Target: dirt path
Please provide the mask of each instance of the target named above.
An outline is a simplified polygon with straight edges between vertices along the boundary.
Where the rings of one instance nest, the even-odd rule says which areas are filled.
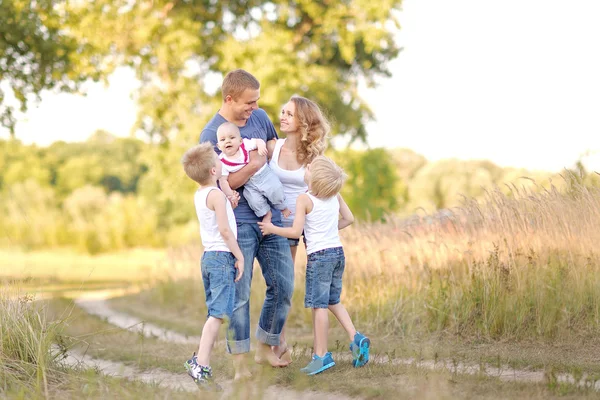
[[[201,337],[188,336],[148,323],[127,314],[115,311],[109,306],[108,299],[124,295],[123,291],[117,290],[107,290],[76,293],[69,296],[73,298],[76,305],[88,313],[104,319],[109,323],[120,328],[136,332],[148,337],[153,337],[166,342],[185,344],[198,344]],[[198,392],[197,386],[185,372],[178,374],[158,369],[142,371],[118,362],[95,358],[70,350],[64,361],[67,366],[77,366],[81,365],[96,368],[103,373],[108,375],[151,383],[176,390],[181,390],[189,392]],[[224,399],[233,398],[260,399],[321,400],[350,400],[353,398],[337,393],[325,393],[309,390],[300,392],[274,385],[265,387],[250,381],[243,384],[242,390],[234,384],[232,380],[218,382],[224,390],[220,398]]]
[[[83,366],[95,368],[107,375],[140,381],[150,384],[156,384],[162,387],[189,392],[196,392],[201,393],[186,373],[176,374],[162,370],[156,369],[148,371],[140,371],[135,368],[116,362],[94,358],[70,350],[63,363],[70,367],[76,367]],[[270,400],[284,399],[288,400],[352,400],[349,397],[333,393],[322,393],[314,391],[299,392],[278,386],[261,387],[251,382],[247,382],[241,387],[236,388],[232,380],[218,382],[224,389],[220,397],[221,399],[236,398],[244,398],[251,399],[258,398]]]
[[[527,382],[534,383],[547,382],[546,372],[537,370],[515,369],[505,365],[501,366],[473,364],[448,360],[419,360],[412,358],[401,359],[397,358],[391,359],[385,355],[372,355],[370,362],[380,364],[391,363],[395,365],[412,365],[418,368],[446,370],[460,374],[484,374],[490,377],[495,377],[505,381]],[[148,337],[156,337],[161,340],[178,343],[198,343],[200,337],[188,337],[161,327],[146,323],[139,319],[112,309],[107,301],[111,296],[99,296],[90,292],[85,296],[75,298],[75,304],[83,309],[88,313],[107,320],[112,325],[125,329],[133,329]],[[591,380],[585,372],[577,382],[572,374],[561,373],[554,376],[558,383],[568,383],[586,387],[591,387],[595,390],[600,391],[600,380]],[[335,359],[346,360],[351,360],[351,355],[344,353],[335,354]],[[311,395],[311,399],[316,398]]]

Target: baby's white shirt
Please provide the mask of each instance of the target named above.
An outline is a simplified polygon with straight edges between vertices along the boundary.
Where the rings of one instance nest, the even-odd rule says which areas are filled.
[[[249,162],[249,152],[253,150],[257,149],[257,138],[249,139],[243,138],[242,143],[239,148],[235,155],[231,157],[226,156],[222,151],[219,156],[222,163],[222,176],[227,176],[231,173],[239,171],[243,167]],[[261,168],[258,172],[262,171],[262,169],[266,167],[266,165]]]

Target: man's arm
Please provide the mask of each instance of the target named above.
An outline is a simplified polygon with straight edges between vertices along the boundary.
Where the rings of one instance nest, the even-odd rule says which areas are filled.
[[[229,174],[228,182],[230,187],[235,190],[244,185],[248,180],[252,176],[261,168],[265,165],[266,161],[266,156],[260,156],[257,151],[251,151],[249,155],[250,157],[249,163],[243,167],[238,171]]]

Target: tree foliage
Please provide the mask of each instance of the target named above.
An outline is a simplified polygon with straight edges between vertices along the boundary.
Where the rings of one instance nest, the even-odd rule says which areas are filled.
[[[280,106],[294,93],[307,96],[322,104],[336,121],[335,132],[365,139],[365,123],[372,113],[357,93],[359,79],[371,84],[377,76],[388,76],[387,63],[397,55],[399,50],[394,41],[394,30],[397,26],[393,11],[400,7],[400,0],[384,0],[376,3],[367,0],[323,1],[302,0],[297,2],[246,0],[217,1],[207,0],[161,0],[132,2],[127,0],[85,0],[71,4],[68,29],[88,42],[87,55],[101,58],[104,73],[121,64],[134,68],[142,84],[139,96],[141,107],[138,125],[151,136],[166,140],[173,139],[189,123],[190,116],[202,114],[204,118],[194,121],[194,131],[199,132],[201,124],[217,110],[218,96],[205,85],[207,76],[212,76],[219,82],[221,74],[236,68],[246,68],[261,80],[263,91],[261,103],[272,115],[277,115]]]
[[[55,89],[63,91],[75,91],[85,79],[99,77],[96,69],[92,64],[94,59],[86,59],[78,56],[88,46],[83,38],[75,38],[66,31],[67,21],[66,1],[62,0],[0,0],[0,81],[8,86],[8,94],[5,86],[0,86],[0,125],[7,127],[14,136],[16,118],[15,113],[17,109],[23,112],[27,109],[28,102],[33,97],[39,98],[40,93],[47,89]]]
[[[92,253],[138,246],[161,246],[198,240],[197,225],[193,202],[194,183],[185,176],[180,164],[180,156],[190,145],[176,141],[168,141],[158,144],[147,143],[136,139],[117,138],[100,130],[84,143],[57,142],[45,148],[22,144],[17,140],[0,141],[0,245],[19,246],[29,249],[54,246],[69,246]],[[330,150],[328,154],[345,169],[348,176],[342,192],[357,219],[385,220],[387,214],[409,215],[422,208],[429,212],[461,205],[462,195],[478,198],[495,185],[506,191],[517,190],[524,186],[536,190],[548,187],[552,174],[499,167],[488,161],[445,160],[430,162],[420,155],[405,149],[378,149],[362,150]],[[553,177],[552,184],[568,189],[571,183],[590,185],[600,184],[597,174],[588,172],[580,164],[572,171],[567,170],[560,176]]]

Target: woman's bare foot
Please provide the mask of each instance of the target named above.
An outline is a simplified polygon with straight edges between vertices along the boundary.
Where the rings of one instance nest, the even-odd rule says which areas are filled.
[[[292,363],[291,349],[288,346],[286,342],[282,343],[278,346],[273,346],[272,348],[275,355],[282,361],[288,364]]]
[[[275,354],[272,350],[271,347],[263,343],[259,343],[256,351],[255,358],[255,362],[259,364],[268,364],[274,367],[285,367],[290,363],[280,360]]]

